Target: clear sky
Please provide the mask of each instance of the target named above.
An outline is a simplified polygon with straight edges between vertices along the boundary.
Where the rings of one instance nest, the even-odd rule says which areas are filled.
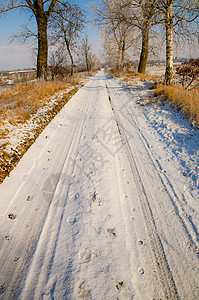
[[[20,31],[20,27],[23,23],[25,24],[29,20],[25,13],[18,10],[14,10],[14,11],[4,14],[0,20],[0,70],[10,70],[20,68],[34,67],[32,49],[27,45],[20,45],[18,42],[10,43],[9,39],[12,34]],[[101,44],[97,28],[90,22],[86,27],[86,33],[88,34],[89,40],[92,43],[93,51],[99,54],[100,50]],[[82,9],[86,10],[86,15],[89,21],[92,19],[91,15],[89,11],[88,7],[91,2],[98,2],[98,0],[75,0],[70,3],[75,3],[79,5]]]

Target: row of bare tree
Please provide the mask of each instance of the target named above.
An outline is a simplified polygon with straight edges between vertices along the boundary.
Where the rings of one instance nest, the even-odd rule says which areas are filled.
[[[47,79],[48,69],[48,49],[50,44],[55,50],[51,57],[51,63],[53,63],[53,76],[56,76],[57,71],[60,74],[66,70],[66,51],[70,59],[70,73],[73,77],[74,69],[74,54],[85,26],[86,20],[85,16],[80,7],[75,4],[71,4],[68,0],[9,0],[0,2],[0,16],[12,10],[19,9],[25,10],[25,12],[29,14],[31,22],[35,18],[37,26],[37,32],[32,31],[30,25],[26,25],[20,33],[13,36],[14,39],[17,38],[25,41],[29,38],[35,37],[37,40],[37,77]],[[88,72],[91,70],[97,59],[92,50],[87,36],[84,36],[81,40],[81,47],[79,47],[78,51],[82,61],[85,65]]]
[[[139,64],[138,68],[138,72],[145,73],[149,51],[150,35],[161,28],[161,34],[165,37],[166,43],[166,62],[165,81],[167,85],[172,84],[173,70],[173,40],[175,35],[178,36],[178,40],[187,40],[198,36],[199,6],[199,0],[179,0],[101,0],[99,5],[94,5],[96,23],[98,24],[103,31],[105,42],[105,50],[108,56],[109,62],[116,64],[118,69],[124,64],[127,50],[129,50],[133,44],[139,44],[139,40],[141,39],[141,47]]]
[[[166,44],[166,65],[165,80],[168,85],[172,83],[173,69],[173,37],[178,34],[178,39],[190,39],[190,37],[198,36],[199,4],[199,0],[104,0],[100,0],[98,5],[94,5],[95,16],[95,20],[98,25],[103,28],[105,44],[105,51],[109,58],[109,62],[115,63],[118,69],[125,63],[127,53],[133,44],[138,44],[141,39],[140,61],[139,62],[138,72],[145,73],[149,51],[151,33],[160,28],[164,29],[161,34],[165,36]],[[66,0],[2,0],[0,3],[0,16],[9,11],[16,9],[22,9],[29,13],[31,21],[33,16],[37,25],[37,32],[33,34],[36,36],[38,42],[37,65],[37,77],[47,78],[48,50],[48,45],[57,45],[58,49],[55,53],[54,59],[58,61],[61,57],[59,54],[66,48],[71,64],[70,74],[73,75],[74,69],[74,61],[73,54],[85,25],[85,16],[79,7]],[[82,46],[79,50],[85,63],[88,72],[96,60],[96,58],[92,52],[87,37],[82,40]],[[22,33],[23,37],[31,37],[32,33],[27,26],[26,31]]]

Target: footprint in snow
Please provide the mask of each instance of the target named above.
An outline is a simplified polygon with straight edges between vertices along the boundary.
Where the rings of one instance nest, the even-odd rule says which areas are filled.
[[[17,262],[19,259],[19,257],[16,257],[12,260],[15,262]]]
[[[90,293],[90,289],[89,286],[86,281],[81,282],[78,286],[78,288],[77,292],[80,298],[81,297],[83,299],[91,299]]]
[[[111,228],[113,229],[107,229],[108,232],[112,238],[116,238],[117,236],[116,231],[115,233],[115,228]]]
[[[30,195],[28,195],[26,199],[28,201],[30,201],[34,198]]]
[[[74,197],[75,202],[76,201],[80,198],[80,194],[78,193],[76,193]]]
[[[11,238],[12,237],[8,234],[6,235],[5,236],[5,240],[9,241]]]
[[[123,281],[117,281],[116,285],[115,286],[118,291],[118,295],[117,299],[126,299],[133,300],[134,298],[134,294],[133,287],[128,285],[129,284]]]
[[[135,217],[134,216],[130,216],[130,220],[133,221],[135,220]],[[134,214],[135,211],[135,208],[131,208],[131,210]]]
[[[92,202],[91,205],[91,207],[93,203],[96,203],[100,206],[102,206],[102,201],[103,203],[102,198],[103,197],[97,197],[97,194],[94,190],[94,193],[91,192],[89,196]]]
[[[8,213],[8,218],[12,219],[12,220],[16,219],[16,215],[12,213],[10,213],[9,215]]]
[[[116,283],[116,288],[119,290],[123,287],[124,283],[122,280],[121,283],[120,281],[117,285]]]
[[[144,273],[144,269],[140,267],[138,269],[138,273],[141,275],[145,274]]]
[[[80,251],[78,255],[81,260],[85,262],[89,262],[91,259],[91,251],[87,248],[84,250]]]
[[[138,245],[143,245],[143,241],[141,240],[139,240],[137,241]]]

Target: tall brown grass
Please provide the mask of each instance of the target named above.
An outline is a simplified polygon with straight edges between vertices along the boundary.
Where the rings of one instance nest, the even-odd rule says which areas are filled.
[[[121,71],[119,72],[112,72],[110,75],[117,77],[122,77],[126,81],[136,81],[135,79],[137,78],[142,81],[146,80],[156,82],[150,86],[148,86],[149,89],[153,89],[155,88],[154,92],[155,96],[162,96],[162,101],[169,101],[173,105],[182,111],[184,115],[188,117],[190,121],[198,127],[199,127],[199,89],[190,90],[186,90],[180,85],[167,86],[163,85],[164,80],[164,76],[160,75],[152,75],[137,73],[125,73]],[[153,103],[152,99],[150,99],[150,102]]]
[[[0,184],[16,165],[20,159],[43,130],[78,90],[78,88],[64,83],[53,82],[49,83],[38,83],[28,86],[28,90],[25,86],[18,89],[7,90],[5,94],[3,92],[4,98],[1,98],[1,105],[7,106],[7,109],[3,108],[0,112],[0,137],[1,141],[0,148]],[[28,128],[25,136],[19,140],[18,146],[12,148],[12,144],[9,138],[10,128],[8,125],[7,121],[14,125],[18,125],[19,123],[23,123],[30,118],[31,113],[36,112],[39,107],[45,105],[45,113],[36,117],[34,121],[34,127]],[[49,96],[52,96],[57,91],[63,90],[65,90],[61,96],[56,98],[56,100],[52,106],[48,107]],[[68,91],[65,88],[71,87]],[[39,89],[43,87],[44,91]]]
[[[161,75],[155,75],[147,74],[137,73],[136,76],[137,77],[142,81],[146,80],[149,81],[159,82],[164,80],[163,76]]]
[[[170,86],[158,85],[155,91],[155,96],[162,96],[162,101],[163,101],[167,100],[183,112],[189,119],[192,122],[197,126],[199,126],[199,91],[198,89],[192,90],[185,90],[182,86],[178,85],[174,86]]]
[[[0,121],[3,122],[3,120],[8,120],[12,125],[16,125],[18,123],[24,123],[29,119],[31,115],[36,113],[38,109],[42,107],[47,104],[51,96],[57,92],[62,90],[66,90],[68,88],[73,84],[78,82],[78,79],[72,79],[68,82],[60,81],[54,81],[48,82],[40,81],[21,86],[17,86],[0,91]]]
[[[145,74],[134,72],[126,72],[122,71],[116,72],[111,72],[109,71],[108,75],[121,78],[122,77],[124,81],[134,81],[136,78],[140,80],[141,81],[145,81],[143,80],[158,82],[163,82],[163,80],[164,80],[162,75],[155,75]]]

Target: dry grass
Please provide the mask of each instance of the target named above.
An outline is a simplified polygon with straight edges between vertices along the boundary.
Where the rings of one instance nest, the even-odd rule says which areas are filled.
[[[142,81],[146,80],[149,81],[159,82],[162,81],[162,76],[160,75],[155,75],[145,74],[137,73],[136,76],[137,77]]]
[[[40,81],[21,86],[17,86],[0,91],[0,124],[5,120],[9,120],[10,124],[15,125],[18,123],[23,123],[27,121],[30,117],[32,115],[36,113],[38,109],[44,106],[50,97],[59,91],[64,90],[70,87],[74,83],[74,79],[70,82],[56,81],[48,82]]]
[[[152,75],[137,73],[133,73],[115,72],[110,74],[115,77],[122,77],[127,82],[131,81],[136,83],[137,78],[142,81],[146,80],[155,82],[147,87],[150,89],[154,89],[155,96],[161,96],[161,102],[166,100],[170,102],[187,116],[191,122],[197,126],[199,126],[199,89],[189,90],[185,90],[181,85],[167,86],[163,85],[164,80],[164,76],[160,75]],[[151,104],[155,103],[153,98],[150,98],[145,100]]]
[[[0,146],[0,184],[16,165],[20,159],[33,143],[38,136],[49,123],[64,106],[74,94],[78,91],[78,87],[74,87],[74,83],[79,83],[79,79],[75,79],[75,81],[67,82],[58,81],[48,82],[37,82],[22,86],[5,89],[0,92],[0,138],[2,142]],[[45,106],[45,114],[41,115],[34,120],[34,127],[29,133],[27,130],[26,138],[21,141],[17,147],[13,149],[9,141],[9,130],[7,127],[7,120],[12,125],[17,125],[21,123],[25,123],[28,119],[38,111],[38,109]],[[63,90],[63,94],[61,97],[57,97],[56,100],[52,106],[48,107],[48,104],[52,95],[61,90]],[[11,151],[7,151],[7,146],[11,147]]]
[[[77,86],[76,88],[71,89],[68,93],[64,93],[63,97],[57,101],[53,107],[54,108],[51,108],[41,117],[37,121],[38,126],[32,130],[31,135],[31,137],[29,133],[29,136],[19,144],[16,149],[12,149],[11,153],[6,152],[6,146],[10,143],[8,142],[4,143],[0,148],[0,184],[7,177],[18,162],[39,135],[49,123],[57,114],[78,90]],[[4,132],[2,129],[2,134],[3,138],[6,138],[6,136],[9,132],[8,133],[5,129]]]
[[[125,72],[121,71],[119,72],[109,72],[109,75],[116,77],[122,78],[126,81],[134,81],[136,79],[140,79],[138,80],[143,81],[148,80],[146,81],[162,82],[163,80],[163,76],[159,75],[141,74],[142,73],[129,72]]]
[[[192,122],[197,126],[199,126],[199,90],[185,90],[183,87],[179,86],[170,86],[158,85],[155,91],[155,96],[162,96],[162,101],[163,101],[167,100],[183,112],[189,119]]]

